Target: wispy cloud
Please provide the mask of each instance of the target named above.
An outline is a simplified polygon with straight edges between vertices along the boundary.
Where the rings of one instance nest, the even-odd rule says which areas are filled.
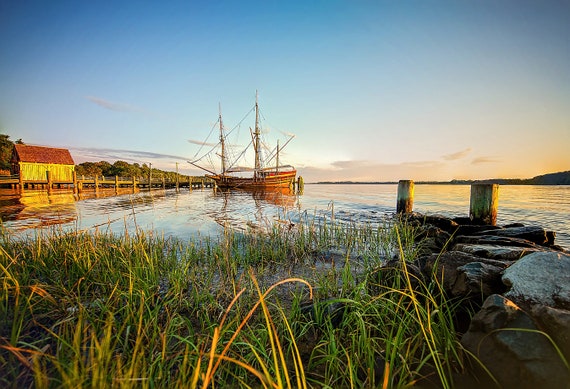
[[[444,160],[450,161],[457,160],[463,158],[468,155],[471,151],[472,149],[470,148],[469,148],[453,153],[444,155],[442,156]]]
[[[113,102],[100,98],[93,96],[85,96],[86,99],[102,107],[113,111],[122,112],[141,112],[145,111],[142,108],[127,104]]]
[[[494,163],[500,162],[500,159],[494,157],[484,156],[482,157],[478,157],[473,159],[471,163],[471,164],[475,165],[479,164]]]
[[[369,162],[371,161],[359,160],[343,160],[339,161],[334,161],[330,164],[336,169],[341,170],[347,170],[365,168],[372,166],[375,163]]]
[[[102,160],[107,161],[112,163],[118,160],[134,163],[135,162],[139,163],[143,162],[160,160],[181,161],[185,161],[189,158],[187,157],[142,151],[118,149],[94,148],[84,148],[70,147],[69,149],[75,159],[81,160],[78,163],[89,161],[92,162],[97,162]]]
[[[194,144],[202,146],[210,146],[212,147],[217,145],[217,143],[212,143],[200,141],[189,139],[188,138],[188,142]]]
[[[415,179],[433,176],[444,164],[439,161],[410,161],[397,164],[389,164],[363,160],[342,160],[333,162],[327,167],[305,166],[301,168],[303,174],[309,177],[314,177],[313,181],[397,181],[400,179]]]

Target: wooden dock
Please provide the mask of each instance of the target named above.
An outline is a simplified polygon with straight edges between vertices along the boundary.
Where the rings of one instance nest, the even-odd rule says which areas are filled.
[[[100,188],[127,188],[152,189],[186,188],[190,189],[213,188],[215,184],[213,180],[207,178],[202,176],[196,177],[180,177],[175,180],[168,180],[164,176],[148,177],[118,177],[120,176],[109,177],[101,176],[89,177],[82,176],[78,178],[75,173],[72,181],[64,181],[51,179],[51,175],[47,172],[45,180],[26,180],[17,175],[5,176],[0,176],[0,187],[10,187],[16,189],[37,189],[50,191],[54,189],[66,188],[71,189],[76,193],[86,189],[97,190]]]

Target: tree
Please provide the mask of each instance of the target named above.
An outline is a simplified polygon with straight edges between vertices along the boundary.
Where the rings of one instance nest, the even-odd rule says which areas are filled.
[[[101,174],[105,176],[112,176],[112,166],[109,162],[105,161],[101,161],[96,163],[99,168],[100,168],[102,173]]]
[[[9,135],[0,134],[0,169],[5,170],[9,170],[11,167],[11,163],[10,161],[13,150],[14,144],[10,139],[9,141]]]
[[[142,171],[136,163],[132,165],[124,161],[119,160],[114,163],[111,170],[113,176],[114,175],[124,177],[133,177],[133,176],[137,177],[141,175]]]
[[[98,176],[102,175],[102,171],[98,164],[93,162],[85,162],[76,166],[76,172],[78,176],[87,176],[91,177]]]

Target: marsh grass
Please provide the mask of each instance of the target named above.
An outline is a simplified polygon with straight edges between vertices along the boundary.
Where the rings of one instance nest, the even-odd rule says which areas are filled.
[[[332,217],[324,222],[276,223],[265,233],[236,233],[228,230],[216,240],[184,241],[143,231],[115,235],[103,232],[38,232],[35,237],[18,239],[4,232],[0,249],[0,385],[11,387],[203,387],[401,387],[432,382],[439,387],[453,387],[452,374],[463,370],[464,353],[459,344],[452,320],[458,303],[444,299],[439,283],[413,279],[405,264],[418,254],[415,228],[396,221],[377,226],[338,222]],[[396,257],[401,264],[386,284],[375,270],[385,259]]]

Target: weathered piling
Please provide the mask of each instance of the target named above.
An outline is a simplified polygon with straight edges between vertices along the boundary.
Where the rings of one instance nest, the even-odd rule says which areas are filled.
[[[47,186],[48,193],[51,193],[53,184],[52,176],[51,171],[47,170],[46,172]]]
[[[400,180],[398,184],[397,201],[397,206],[396,210],[398,214],[403,213],[412,213],[413,209],[414,187],[414,180]]]
[[[470,205],[470,212],[469,216],[474,224],[492,225],[496,225],[498,205],[498,198],[499,184],[479,184],[471,184]]]
[[[302,176],[299,176],[297,182],[297,189],[300,195],[301,194],[302,194],[304,190],[304,180]]]

